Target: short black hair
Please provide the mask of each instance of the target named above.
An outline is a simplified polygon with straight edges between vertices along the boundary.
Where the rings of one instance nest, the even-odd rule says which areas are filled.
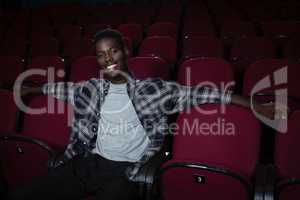
[[[107,28],[105,29],[104,29],[97,31],[97,32],[94,37],[94,44],[95,44],[102,39],[106,38],[110,38],[115,40],[119,46],[123,49],[125,48],[125,44],[124,43],[122,34],[118,31],[113,29]]]

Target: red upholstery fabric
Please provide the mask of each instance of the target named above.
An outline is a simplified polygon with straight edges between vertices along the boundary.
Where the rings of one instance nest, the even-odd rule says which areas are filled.
[[[148,56],[153,57],[157,56],[162,58],[166,60],[167,62],[171,63],[175,63],[175,62],[177,58],[177,49],[176,40],[170,37],[166,36],[152,36],[154,37],[149,37],[143,40],[139,50],[139,56]]]
[[[270,39],[263,38],[259,37],[247,37],[245,38],[241,38],[235,41],[231,50],[230,61],[233,65],[234,66],[235,78],[236,82],[237,80],[237,85],[242,86],[244,73],[247,68],[248,68],[250,64],[260,59],[269,58],[275,58],[276,54],[276,49],[274,45]],[[240,87],[239,90],[242,90],[242,87]]]
[[[272,42],[272,41],[265,38],[257,37],[249,37],[245,38],[241,38],[235,41],[231,50],[231,53],[230,58],[233,63],[237,69],[246,69],[250,63],[251,63],[259,59],[266,58],[274,58],[275,56],[275,47]]]
[[[300,118],[300,110],[293,112],[290,116],[288,122],[288,132],[286,133],[279,133],[276,135],[275,156],[275,164],[279,173],[280,177],[287,178],[295,178],[300,179],[300,158],[299,156],[295,156],[295,152],[299,152],[300,148],[299,141],[300,143],[300,126],[299,122]]]
[[[143,30],[141,25],[139,24],[135,24],[131,23],[133,24],[122,24],[118,26],[118,30],[122,33],[122,35],[131,39],[134,45],[135,46],[139,45],[142,40],[143,34]]]
[[[159,77],[165,80],[169,80],[169,74],[170,68],[168,64],[162,59],[158,57],[133,57],[128,60],[128,63],[129,69],[137,79],[144,79],[152,77],[153,78],[155,77]]]
[[[180,84],[196,86],[197,85],[206,85],[214,87],[226,89],[233,88],[234,86],[233,70],[231,65],[223,59],[215,58],[194,58],[186,61],[180,66],[177,80]],[[223,87],[231,84],[232,83],[231,87],[227,88]]]
[[[222,58],[223,56],[224,48],[221,40],[217,38],[213,37],[206,37],[197,36],[193,37],[187,38],[183,40],[182,57],[182,61],[186,60],[190,58],[199,57],[215,57]]]
[[[283,56],[286,58],[293,60],[297,62],[300,62],[300,39],[298,38],[299,39],[295,38],[291,38],[293,39],[290,39],[284,47],[283,52]]]
[[[109,28],[111,27],[107,24],[84,24],[84,38],[89,39],[93,39],[95,34],[99,31],[107,28]]]
[[[0,90],[0,108],[1,112],[0,119],[0,134],[7,134],[14,133],[16,132],[17,110],[18,110],[16,105],[14,101],[13,93],[11,91],[5,90]]]
[[[71,66],[70,78],[70,81],[77,82],[87,80],[91,78],[99,78],[100,67],[95,56],[84,56],[86,57],[82,57],[74,61]]]
[[[41,57],[36,57],[32,59],[27,68],[27,70],[38,69],[48,70],[46,71],[49,72],[51,72],[49,71],[51,68],[55,68],[54,69],[55,74],[51,75],[49,73],[45,76],[39,75],[34,75],[30,76],[26,79],[24,80],[27,81],[32,82],[39,85],[45,83],[49,81],[48,79],[48,74],[53,77],[55,79],[50,81],[55,81],[55,82],[59,81],[63,81],[65,79],[64,75],[63,77],[57,75],[61,73],[63,75],[65,72],[65,67],[64,60],[61,58],[57,56],[39,56]]]
[[[244,79],[244,85],[243,94],[249,96],[254,86],[262,79],[268,76],[270,76],[271,83],[271,87],[257,92],[273,92],[277,89],[282,89],[287,88],[289,97],[289,103],[292,109],[299,108],[299,103],[292,98],[300,99],[300,93],[298,89],[298,86],[300,83],[299,79],[297,75],[299,72],[299,64],[283,59],[262,59],[252,64],[246,72]],[[287,82],[282,84],[274,85],[274,72],[286,66],[288,67]],[[271,100],[274,101],[274,96],[268,97],[264,97],[257,97],[257,100],[262,100],[260,101],[266,102]]]
[[[30,53],[31,57],[44,56],[59,56],[59,44],[58,40],[45,36],[40,35],[36,35],[32,41],[31,44],[31,49]]]
[[[153,24],[148,28],[147,34],[148,38],[150,36],[169,36],[175,39],[177,39],[177,25],[175,23],[169,22],[157,22]]]
[[[205,164],[211,166],[224,168],[232,171],[238,174],[251,184],[251,177],[253,176],[259,153],[260,137],[260,126],[259,122],[252,114],[250,110],[233,105],[229,105],[224,108],[225,112],[221,112],[220,105],[209,104],[190,109],[179,115],[177,122],[179,128],[175,130],[174,135],[172,155],[172,159],[164,164],[164,168],[176,163],[186,162],[196,164]],[[248,199],[248,195],[240,182],[229,176],[207,170],[194,169],[182,167],[168,168],[163,174],[162,179],[162,190],[164,199],[197,199],[201,198],[206,199]],[[202,184],[195,181],[194,175],[203,176],[206,181]],[[218,111],[213,114],[204,114],[199,111],[200,108],[205,111]]]
[[[69,25],[65,25],[59,30],[58,31],[58,38],[63,42],[61,43],[65,43],[70,40],[77,40],[81,39],[82,35],[82,28],[80,26],[76,26],[68,24]]]
[[[23,58],[24,58],[26,54],[28,49],[28,45],[24,37],[24,35],[20,36],[12,35],[7,34],[10,36],[6,38],[5,39],[2,44],[0,50],[0,55],[5,56],[19,56]]]
[[[300,110],[293,112],[289,118],[288,123],[288,133],[277,133],[275,143],[275,155],[274,153],[275,160],[275,164],[279,178],[282,180],[278,182],[278,186],[288,179],[300,179],[300,161],[299,156],[295,156],[295,152],[299,152],[299,148],[300,134],[299,136],[300,128],[299,124],[300,114]],[[294,199],[300,195],[300,184],[296,185],[291,185],[283,187],[283,188],[278,195],[278,200],[290,200]]]
[[[281,200],[293,200],[298,197],[300,196],[300,186],[298,185],[289,185],[291,186],[287,186],[283,191],[282,190],[278,196],[278,199]]]
[[[24,66],[22,62],[22,58],[18,56],[0,56],[0,63],[1,67],[0,72],[0,82],[5,83],[13,83],[20,73],[24,70]]]
[[[79,57],[88,56],[94,56],[95,54],[95,48],[91,39],[74,39],[76,40],[71,40],[67,41],[63,44],[64,46],[64,51],[63,55],[67,57],[72,61],[79,58]]]
[[[51,147],[57,149],[63,149],[67,144],[69,140],[71,122],[73,115],[71,106],[61,101],[56,100],[49,96],[38,96],[30,100],[28,107],[35,109],[39,109],[44,108],[45,112],[38,114],[33,114],[26,112],[24,116],[24,123],[23,128],[21,134],[24,135],[33,137],[38,139],[47,144]]]
[[[215,33],[214,27],[213,27],[212,23],[206,20],[193,20],[189,21],[186,21],[183,28],[183,38],[186,38],[196,36],[216,36]]]
[[[223,24],[221,31],[221,37],[225,39],[231,39],[248,36],[252,36],[252,37],[256,35],[254,24],[248,22],[236,21],[225,21]]]

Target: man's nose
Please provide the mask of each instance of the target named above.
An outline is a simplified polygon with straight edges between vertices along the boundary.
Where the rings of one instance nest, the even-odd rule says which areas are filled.
[[[108,52],[105,54],[105,59],[106,63],[112,63],[113,61],[112,55]]]

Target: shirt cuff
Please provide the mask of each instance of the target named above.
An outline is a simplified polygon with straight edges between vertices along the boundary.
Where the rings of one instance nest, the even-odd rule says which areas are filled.
[[[221,103],[225,104],[229,104],[231,103],[232,95],[233,91],[229,90],[225,91],[224,90],[221,94],[221,98],[220,99]]]

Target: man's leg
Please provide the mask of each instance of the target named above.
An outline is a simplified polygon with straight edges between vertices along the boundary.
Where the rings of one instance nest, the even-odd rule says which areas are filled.
[[[138,198],[138,193],[137,186],[132,182],[128,181],[126,177],[124,176],[120,176],[122,177],[116,177],[106,183],[105,182],[105,186],[96,192],[96,199],[99,200],[137,200]]]
[[[85,195],[85,187],[83,183],[77,175],[78,165],[81,165],[85,163],[85,158],[76,157],[71,160],[66,164],[55,169],[45,176],[40,177],[36,178],[30,183],[14,191],[9,195],[8,199],[16,200],[27,199],[25,200],[32,199],[47,199],[51,200],[56,199],[79,199]]]

